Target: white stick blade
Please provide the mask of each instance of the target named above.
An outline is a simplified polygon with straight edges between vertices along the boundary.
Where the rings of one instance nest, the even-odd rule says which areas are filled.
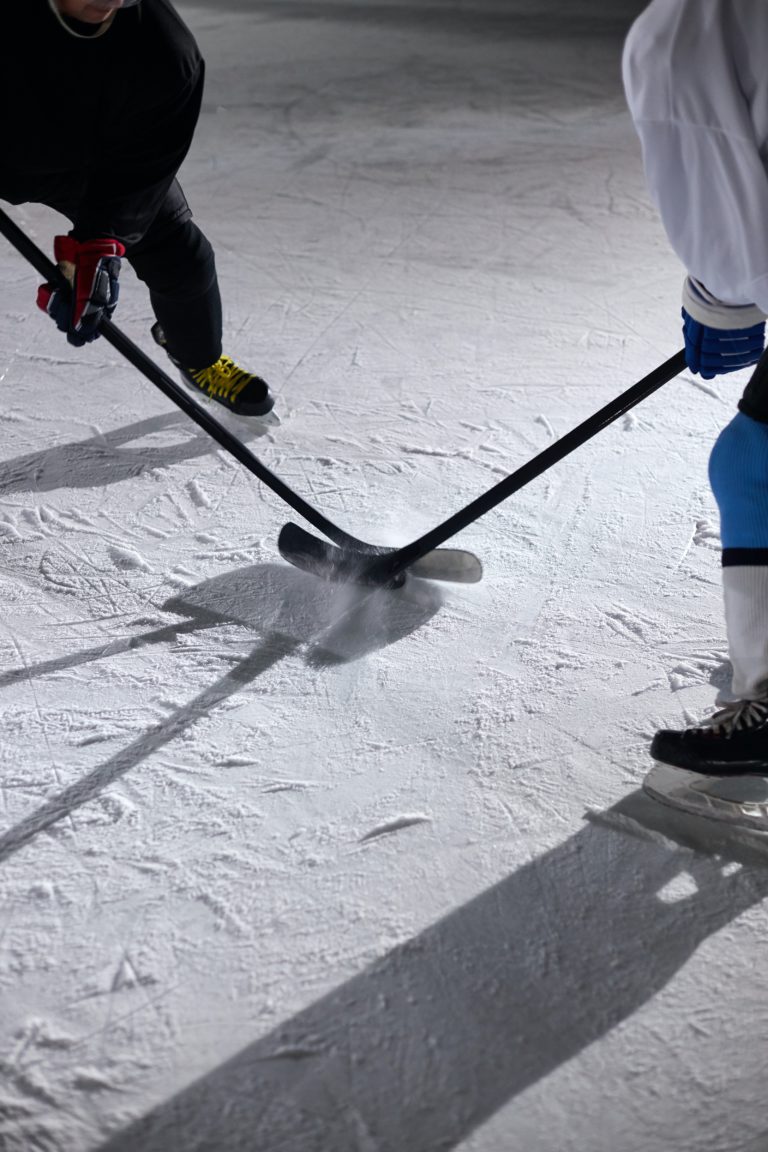
[[[481,561],[473,553],[459,549],[441,548],[428,553],[408,568],[413,575],[421,578],[459,583],[476,583],[482,581],[483,571]]]

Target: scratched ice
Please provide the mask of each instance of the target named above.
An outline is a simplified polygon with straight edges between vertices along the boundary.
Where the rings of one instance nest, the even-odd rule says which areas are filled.
[[[0,364],[4,420],[0,475],[0,1148],[5,1152],[428,1152],[459,1147],[467,1152],[756,1152],[765,1147],[765,871],[681,848],[664,834],[637,835],[617,805],[640,786],[653,729],[703,714],[724,675],[716,510],[706,482],[709,447],[732,413],[742,382],[698,384],[683,376],[458,538],[484,560],[484,583],[371,594],[323,585],[280,561],[275,542],[288,511],[102,343],[78,353],[33,306],[37,276],[5,247],[0,253]],[[215,244],[226,309],[227,351],[272,382],[282,423],[252,440],[263,461],[350,532],[375,542],[403,544],[449,515],[678,350],[679,268],[649,202],[619,79],[621,40],[641,2],[582,0],[186,0],[181,8],[208,60],[207,92],[197,137],[181,176],[198,221]],[[151,353],[150,310],[143,286],[126,271],[117,321]],[[44,208],[16,207],[11,215],[47,250],[62,221]]]

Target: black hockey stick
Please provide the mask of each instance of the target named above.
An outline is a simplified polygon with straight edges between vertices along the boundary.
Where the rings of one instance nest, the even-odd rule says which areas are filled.
[[[163,371],[111,321],[105,319],[100,326],[101,335],[111,345],[200,427],[297,513],[347,554],[368,560],[388,557],[394,550],[368,544],[345,532],[320,513],[263,464],[250,450],[195,401],[190,394]],[[414,574],[432,579],[471,582],[481,579],[482,568],[478,559],[470,553],[452,549],[441,550],[436,556],[427,556],[428,549],[413,563]],[[38,272],[47,281],[65,291],[69,291],[69,285],[60,270],[12,220],[4,211],[0,208],[0,232]],[[391,585],[403,584],[406,565],[401,565],[385,582]]]
[[[404,572],[447,540],[529,483],[683,371],[686,366],[685,352],[681,350],[655,370],[454,515],[410,544],[372,559],[369,555],[321,541],[296,525],[288,524],[280,531],[279,544],[280,553],[293,564],[329,579],[352,580],[377,585],[394,585]]]

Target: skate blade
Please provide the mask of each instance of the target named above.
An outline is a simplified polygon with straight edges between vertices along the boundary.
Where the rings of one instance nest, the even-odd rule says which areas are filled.
[[[706,776],[657,762],[643,781],[643,790],[658,802],[693,815],[765,834],[768,840],[768,778],[754,775],[723,777]]]
[[[230,408],[218,403],[194,387],[181,371],[179,377],[187,392],[191,394],[200,408],[210,411],[219,422],[230,430],[239,432],[241,439],[245,439],[244,433],[249,432],[255,437],[267,434],[271,428],[280,426],[281,421],[274,409],[261,416],[255,415],[246,416],[238,413]]]
[[[243,442],[266,435],[273,429],[281,426],[281,421],[273,409],[264,416],[244,416],[237,413],[224,411],[220,419],[221,423],[229,426],[231,430],[236,431],[239,437]]]
[[[211,414],[220,426],[238,439],[241,443],[245,444],[269,435],[273,429],[280,426],[281,422],[273,410],[263,416],[243,416],[228,410],[212,401],[206,400],[201,401],[196,395],[195,400],[197,405]]]
[[[680,848],[713,858],[725,864],[737,863],[743,866],[766,868],[768,864],[768,837],[764,832],[722,820],[704,818],[659,799],[642,787],[621,798],[612,808],[602,811],[588,810],[585,816],[589,822],[639,840],[655,844],[662,850],[672,852]]]

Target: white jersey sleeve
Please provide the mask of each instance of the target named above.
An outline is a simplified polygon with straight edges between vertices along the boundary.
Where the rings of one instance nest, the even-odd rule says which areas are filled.
[[[641,141],[648,185],[671,244],[689,273],[726,304],[754,304],[768,314],[768,0],[653,0],[631,29],[624,48],[623,75],[628,104]]]

